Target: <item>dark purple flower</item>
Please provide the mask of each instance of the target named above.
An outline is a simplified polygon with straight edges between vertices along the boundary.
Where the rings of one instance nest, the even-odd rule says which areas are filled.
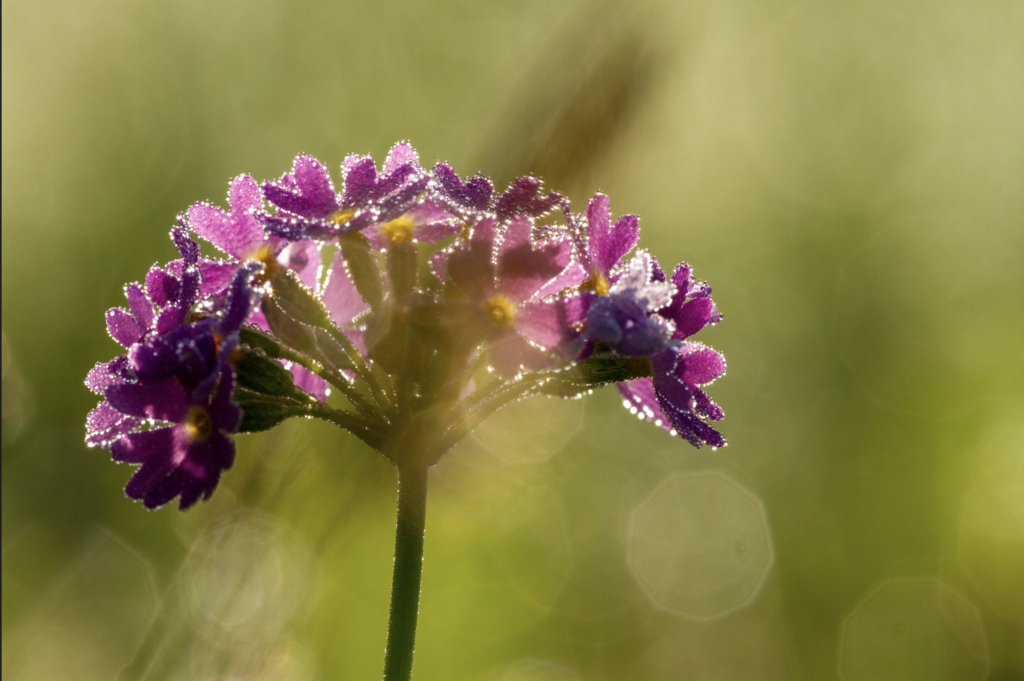
[[[87,417],[87,444],[110,447],[115,460],[142,464],[125,491],[130,497],[143,500],[147,507],[155,508],[180,495],[182,510],[194,504],[201,496],[208,497],[217,484],[221,471],[232,465],[235,445],[225,436],[237,430],[242,413],[231,401],[234,388],[234,373],[229,360],[238,344],[238,332],[262,295],[249,282],[262,266],[254,263],[238,269],[229,288],[226,306],[221,317],[207,317],[190,324],[180,324],[163,332],[150,334],[130,347],[127,354],[105,365],[98,365],[87,375],[86,386],[107,398]],[[167,425],[146,430],[145,425],[156,420]],[[191,269],[196,265],[190,253]]]
[[[234,442],[226,435],[237,431],[242,412],[231,400],[234,387],[234,376],[229,366],[223,366],[217,376],[216,389],[197,400],[175,376],[143,383],[111,385],[106,391],[107,401],[119,412],[136,418],[157,420],[170,424],[165,427],[130,433],[115,441],[111,447],[113,460],[141,465],[127,485],[125,494],[134,499],[142,499],[147,508],[157,508],[180,496],[180,509],[185,510],[201,498],[208,498],[215,488],[222,472],[233,464],[235,452]]]
[[[624,398],[624,405],[641,418],[681,436],[699,448],[705,443],[715,447],[725,446],[726,442],[719,432],[706,423],[704,419],[718,421],[724,419],[724,413],[701,388],[725,374],[726,367],[724,357],[712,349],[697,343],[685,343],[680,347],[651,356],[654,377],[621,382],[616,385]]]

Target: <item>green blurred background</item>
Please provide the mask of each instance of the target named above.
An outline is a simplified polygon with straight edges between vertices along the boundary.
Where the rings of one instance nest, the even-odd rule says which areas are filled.
[[[699,337],[726,354],[730,372],[710,390],[726,411],[727,450],[697,450],[628,414],[613,389],[570,402],[540,399],[508,408],[432,470],[416,679],[1024,679],[1024,4],[1017,2],[619,2],[392,3],[6,0],[2,8],[3,676],[10,679],[109,679],[124,667],[127,679],[371,679],[381,672],[393,547],[395,472],[380,456],[325,424],[295,421],[265,435],[240,437],[238,460],[211,501],[183,515],[171,507],[149,514],[121,493],[131,470],[82,445],[84,416],[96,400],[81,384],[87,369],[119,352],[104,330],[103,312],[123,302],[121,286],[176,255],[166,235],[176,213],[201,198],[223,203],[228,180],[241,172],[276,178],[298,152],[312,153],[336,170],[346,154],[372,152],[378,160],[400,138],[412,141],[426,164],[445,159],[463,174],[481,170],[500,182],[531,170],[570,195],[578,207],[598,188],[611,195],[613,212],[641,214],[642,240],[667,266],[685,258],[712,285],[726,321]]]

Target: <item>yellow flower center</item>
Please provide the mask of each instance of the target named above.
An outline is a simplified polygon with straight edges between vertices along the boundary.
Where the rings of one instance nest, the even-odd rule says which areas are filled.
[[[490,322],[496,326],[503,327],[511,325],[514,321],[516,312],[515,307],[509,299],[500,294],[495,294],[486,302],[485,307],[486,314]]]
[[[343,224],[353,217],[356,211],[352,208],[348,208],[337,212],[330,216],[329,220],[339,224]]]
[[[598,295],[607,295],[610,287],[608,282],[601,273],[595,270],[587,280],[580,285],[580,291],[592,291]]]
[[[256,276],[257,281],[264,283],[275,276],[280,265],[277,260],[273,251],[269,245],[264,244],[257,249],[248,260],[259,262],[264,265],[264,272]]]
[[[381,226],[381,232],[385,237],[389,244],[402,244],[411,241],[412,237],[412,233],[415,226],[412,221],[403,216],[390,221]]]
[[[212,425],[208,413],[202,407],[195,405],[190,408],[185,421],[186,431],[193,442],[203,442],[208,438],[212,431]]]

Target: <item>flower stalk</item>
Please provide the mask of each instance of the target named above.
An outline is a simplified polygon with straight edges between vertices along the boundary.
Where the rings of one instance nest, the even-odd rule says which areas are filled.
[[[426,508],[428,472],[426,466],[413,464],[398,467],[398,496],[396,537],[391,600],[383,677],[384,681],[407,681],[411,678],[421,584]]]

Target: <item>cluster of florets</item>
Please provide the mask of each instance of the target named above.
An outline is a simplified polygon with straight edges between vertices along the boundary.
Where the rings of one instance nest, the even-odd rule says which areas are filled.
[[[342,191],[337,191],[325,166],[310,156],[298,155],[290,173],[261,185],[245,174],[230,182],[227,211],[202,202],[193,205],[170,232],[182,258],[150,269],[143,282],[125,287],[128,306],[107,312],[107,329],[127,352],[91,370],[85,384],[104,398],[88,418],[86,443],[110,448],[115,460],[142,465],[126,487],[127,495],[155,508],[179,496],[182,509],[209,495],[235,457],[231,434],[264,430],[291,416],[321,417],[353,433],[398,465],[411,459],[430,465],[499,407],[532,394],[576,396],[615,382],[631,412],[697,445],[724,446],[724,439],[708,422],[723,419],[723,412],[701,389],[726,371],[722,355],[688,338],[720,317],[705,283],[695,280],[684,262],[668,276],[649,252],[637,249],[640,220],[632,214],[613,222],[607,196],[595,194],[582,214],[573,213],[564,195],[544,191],[538,178],[522,177],[499,195],[485,176],[462,179],[444,162],[424,170],[411,146],[402,142],[393,148],[380,172],[369,156],[349,156],[342,167]],[[204,258],[192,233],[216,246],[226,257]]]

